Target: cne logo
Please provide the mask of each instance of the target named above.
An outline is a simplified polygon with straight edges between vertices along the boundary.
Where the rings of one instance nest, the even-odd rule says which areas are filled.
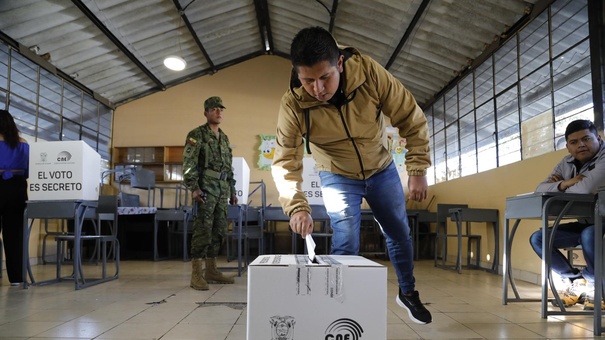
[[[270,318],[271,329],[271,340],[294,340],[294,325],[296,322],[293,316],[274,316]]]
[[[363,329],[359,323],[354,320],[346,318],[341,318],[331,323],[327,328],[325,332],[326,336],[325,336],[324,340],[357,340],[361,339]]]
[[[72,156],[69,152],[65,151],[61,151],[57,156],[57,161],[60,162],[66,162],[70,160]]]

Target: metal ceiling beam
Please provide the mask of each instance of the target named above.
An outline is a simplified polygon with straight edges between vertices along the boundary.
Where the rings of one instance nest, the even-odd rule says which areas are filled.
[[[589,33],[590,44],[592,87],[592,93],[595,113],[594,122],[598,130],[603,130],[604,126],[605,106],[605,47],[602,42],[605,38],[605,6],[602,1],[596,0],[588,0],[588,7]]]
[[[267,0],[254,0],[254,4],[256,12],[260,36],[262,41],[262,45],[267,49],[266,52],[273,53],[274,49],[274,46],[271,27]]]
[[[72,3],[106,36],[113,44],[117,46],[119,50],[123,53],[141,70],[162,90],[166,89],[165,85],[146,67],[140,62],[136,56],[130,52],[126,46],[122,44],[122,43],[88,8],[88,7],[81,2],[81,0],[72,0]]]
[[[329,28],[329,32],[333,34],[334,25],[335,25],[336,14],[338,6],[338,0],[333,0],[332,8],[330,12],[330,19]]]
[[[224,69],[229,67],[266,54],[264,51],[258,51],[249,54],[206,69],[197,72],[174,80],[167,84],[167,88],[172,87],[197,78],[202,76],[216,73],[219,70]],[[140,98],[157,93],[157,90],[151,89],[144,92],[138,94],[116,103],[116,106],[119,106]]]
[[[213,73],[216,72],[216,68],[213,62],[199,38],[193,27],[190,22],[178,0],[173,0],[174,5],[177,9],[179,14],[183,20],[188,30],[191,35],[210,66],[210,69],[213,70]]]
[[[415,14],[410,24],[406,30],[395,50],[391,56],[389,60],[385,66],[386,69],[389,69],[392,65],[410,36],[415,29],[420,19],[423,15],[431,0],[423,0],[421,4]]]

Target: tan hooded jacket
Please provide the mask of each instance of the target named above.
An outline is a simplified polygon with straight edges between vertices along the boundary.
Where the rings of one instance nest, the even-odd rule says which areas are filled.
[[[399,129],[400,136],[407,139],[406,167],[409,175],[425,175],[430,164],[428,128],[425,115],[409,91],[383,67],[368,56],[362,56],[355,48],[347,48],[341,52],[345,55],[344,69],[340,83],[346,97],[345,103],[340,108],[326,102],[321,102],[306,92],[300,83],[294,70],[291,77],[291,87],[282,98],[279,112],[276,135],[276,146],[272,167],[272,173],[280,196],[279,200],[286,215],[290,216],[299,210],[312,211],[301,189],[302,177],[302,161],[305,145],[302,137],[307,137],[311,153],[317,164],[317,171],[326,171],[342,175],[348,178],[363,180],[384,169],[392,162],[392,156],[385,146],[385,122],[383,114],[390,118],[391,124]],[[307,110],[308,120],[304,119]]]

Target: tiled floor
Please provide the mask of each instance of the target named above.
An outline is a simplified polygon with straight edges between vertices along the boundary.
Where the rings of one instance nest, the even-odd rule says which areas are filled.
[[[144,261],[123,261],[119,280],[75,291],[73,283],[68,281],[44,286],[36,286],[25,289],[9,286],[5,274],[0,284],[0,339],[165,339],[240,340],[246,338],[246,275],[238,276],[234,285],[211,285],[211,290],[204,292],[189,289],[190,263],[175,260],[158,262]],[[433,315],[433,323],[426,325],[414,324],[394,301],[397,289],[394,271],[389,268],[387,333],[389,339],[463,339],[534,338],[569,339],[592,338],[592,317],[581,316],[540,318],[539,303],[513,303],[505,306],[501,304],[502,277],[477,270],[463,270],[462,274],[434,267],[432,261],[416,261],[415,275],[422,300]],[[34,266],[36,278],[53,277],[55,268],[53,264]],[[524,296],[540,297],[540,288],[534,285],[521,284],[520,289]]]

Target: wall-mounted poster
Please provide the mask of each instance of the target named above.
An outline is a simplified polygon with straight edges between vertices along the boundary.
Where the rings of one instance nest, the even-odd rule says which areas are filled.
[[[407,152],[406,145],[406,139],[399,136],[397,128],[391,126],[387,126],[386,130],[387,140],[387,145],[388,149],[392,154],[393,159],[398,170],[398,172],[405,172],[405,153]]]
[[[259,137],[261,142],[259,148],[260,153],[259,156],[258,165],[259,169],[264,170],[270,170],[273,159],[275,148],[275,142],[276,136],[272,135],[260,134]]]

